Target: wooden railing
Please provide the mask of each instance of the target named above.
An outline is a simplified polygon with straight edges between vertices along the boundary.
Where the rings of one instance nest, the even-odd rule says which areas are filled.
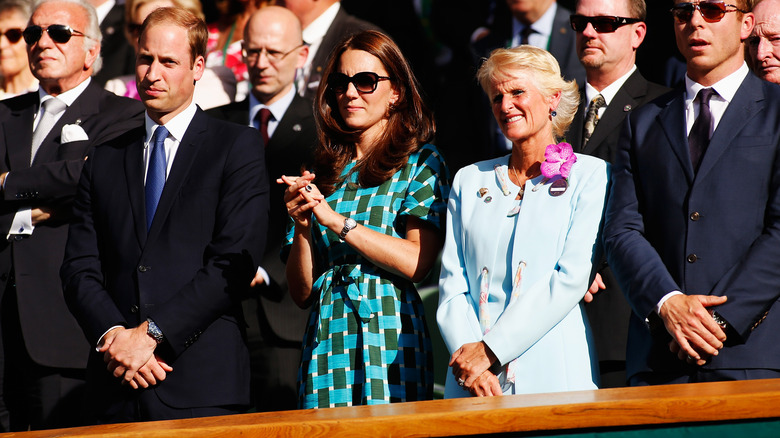
[[[780,419],[780,379],[737,382],[725,382],[634,388],[621,388],[561,393],[430,401],[388,405],[262,413],[183,420],[109,425],[7,434],[26,438],[47,437],[108,436],[144,438],[182,436],[190,437],[277,436],[306,437],[456,436],[514,432],[571,431],[596,429],[604,431],[624,427],[652,428],[659,425],[692,424],[758,419]]]

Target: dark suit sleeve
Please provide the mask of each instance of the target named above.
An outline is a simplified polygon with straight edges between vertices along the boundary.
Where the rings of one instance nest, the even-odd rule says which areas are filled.
[[[658,253],[645,237],[644,219],[640,207],[640,196],[637,192],[638,185],[634,150],[636,143],[634,113],[627,118],[619,142],[616,160],[613,167],[612,180],[605,218],[604,241],[608,261],[631,305],[636,314],[646,317],[650,314],[663,296],[674,290],[681,290],[667,269]]]
[[[152,317],[163,332],[168,343],[178,357],[215,319],[229,312],[236,302],[235,292],[247,289],[264,251],[268,222],[269,188],[262,149],[256,146],[261,143],[258,131],[244,127],[229,150],[219,187],[219,200],[215,220],[214,233],[204,253],[205,263],[195,276],[168,301],[157,306],[152,313]]]
[[[76,196],[73,205],[73,218],[68,230],[68,241],[63,265],[60,270],[66,303],[85,333],[90,344],[94,346],[102,334],[110,327],[116,325],[128,325],[106,288],[100,254],[97,231],[95,227],[92,205],[92,180],[94,157],[86,160],[78,185]]]
[[[780,154],[776,153],[780,145],[777,134],[772,139],[775,151],[769,186],[767,203],[764,213],[764,228],[753,242],[748,251],[718,282],[712,290],[711,295],[727,296],[728,300],[725,304],[718,306],[716,310],[740,336],[743,342],[749,337],[754,327],[780,298],[780,235]],[[776,130],[776,122],[766,126],[771,126]],[[780,315],[774,315],[775,319]]]

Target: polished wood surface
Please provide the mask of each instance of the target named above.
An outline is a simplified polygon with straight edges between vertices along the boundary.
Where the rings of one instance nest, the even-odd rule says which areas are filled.
[[[170,421],[110,425],[6,434],[2,436],[41,437],[112,436],[147,438],[177,436],[200,437],[266,436],[315,437],[418,436],[450,436],[529,431],[564,431],[573,429],[655,425],[780,417],[780,379],[734,382],[724,382],[633,388],[622,388],[560,393],[429,401],[387,405],[264,413]]]

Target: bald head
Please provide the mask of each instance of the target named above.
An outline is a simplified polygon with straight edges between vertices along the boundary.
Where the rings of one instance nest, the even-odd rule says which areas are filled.
[[[260,9],[251,16],[244,30],[244,60],[248,68],[249,78],[252,88],[252,94],[262,103],[269,105],[288,93],[293,87],[296,70],[304,65],[308,54],[308,48],[303,44],[301,22],[289,9],[276,6],[268,6]]]
[[[754,8],[755,24],[748,42],[749,53],[756,73],[759,77],[768,81],[780,84],[780,0],[761,0]]]

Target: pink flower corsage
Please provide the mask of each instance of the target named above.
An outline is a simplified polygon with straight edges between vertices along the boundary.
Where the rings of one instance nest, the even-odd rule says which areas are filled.
[[[545,152],[545,160],[541,165],[541,172],[545,178],[550,179],[558,175],[565,179],[567,179],[571,171],[572,166],[578,160],[573,151],[572,147],[569,143],[563,142],[561,143],[548,145]]]

